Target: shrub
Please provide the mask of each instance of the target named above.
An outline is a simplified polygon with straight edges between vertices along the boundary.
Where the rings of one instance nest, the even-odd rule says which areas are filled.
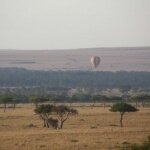
[[[48,122],[51,127],[55,129],[59,128],[58,127],[58,120],[57,119],[53,119],[52,117],[48,119]]]
[[[123,148],[123,150],[150,150],[150,135],[146,138],[148,138],[148,140],[143,142],[141,145],[137,144],[136,143],[131,145],[131,146],[128,147],[130,148]]]

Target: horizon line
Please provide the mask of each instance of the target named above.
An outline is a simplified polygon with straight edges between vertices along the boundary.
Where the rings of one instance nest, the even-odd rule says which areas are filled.
[[[34,50],[32,51],[36,50],[40,50],[38,51],[45,50],[73,50],[88,49],[115,49],[113,48],[118,49],[118,48],[125,49],[130,49],[137,48],[135,49],[144,48],[145,49],[150,48],[150,46],[126,46],[128,47],[124,46],[126,47],[90,47],[76,48],[69,48],[63,49],[65,48],[59,49],[18,49],[10,48],[0,49],[1,50],[23,50],[21,51],[30,50]]]

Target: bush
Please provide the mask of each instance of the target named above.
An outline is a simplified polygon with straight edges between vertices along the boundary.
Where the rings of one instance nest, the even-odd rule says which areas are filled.
[[[48,119],[48,122],[51,127],[55,129],[59,128],[58,127],[58,120],[57,119],[53,119],[52,117]]]
[[[146,138],[148,138],[148,140],[143,142],[141,145],[135,144],[131,144],[133,145],[129,146],[128,150],[150,150],[150,135]],[[125,150],[126,149],[127,150],[127,148],[123,149]]]

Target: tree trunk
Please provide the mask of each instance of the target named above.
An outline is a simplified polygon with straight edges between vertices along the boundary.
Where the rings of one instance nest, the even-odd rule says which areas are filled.
[[[63,120],[61,118],[60,123],[60,129],[64,128],[63,127],[64,122],[66,121],[69,115],[69,113],[66,118]]]
[[[69,112],[64,120],[63,117],[64,116],[59,116],[60,118],[60,127],[58,128],[62,129],[63,127],[64,122],[68,119],[69,115]]]
[[[120,125],[122,128],[123,126],[122,122],[123,118],[124,112],[121,112]]]
[[[46,127],[49,128],[48,118],[47,120],[46,118]]]
[[[60,125],[60,129],[64,128],[63,127],[63,122],[61,120]]]
[[[63,127],[63,125],[65,121],[61,121],[60,124],[60,129],[64,128]]]
[[[136,109],[138,106],[138,102],[136,102]]]
[[[47,120],[43,119],[44,123],[44,127],[46,127],[46,121]]]
[[[4,112],[6,112],[6,104],[4,104]]]
[[[103,107],[105,110],[105,104],[104,102]]]

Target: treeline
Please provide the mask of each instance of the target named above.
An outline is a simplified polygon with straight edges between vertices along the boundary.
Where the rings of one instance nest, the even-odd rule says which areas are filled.
[[[88,71],[41,71],[29,70],[22,68],[0,68],[0,86],[3,87],[23,87],[44,86],[53,87],[80,88],[96,88],[100,89],[109,88],[117,88],[122,85],[128,85],[132,87],[133,88],[146,88],[150,87],[150,72],[137,72],[133,71],[129,72],[125,71],[112,72],[106,71],[94,71],[96,72]]]
[[[93,106],[97,103],[103,104],[103,106],[104,108],[106,103],[126,102],[132,103],[134,102],[136,106],[137,107],[141,105],[144,107],[147,106],[149,106],[150,99],[150,95],[146,94],[138,94],[134,96],[129,95],[117,96],[108,96],[100,94],[93,95],[87,94],[81,94],[77,93],[72,95],[62,94],[57,94],[39,95],[22,95],[11,93],[3,93],[5,94],[0,94],[0,104],[4,105],[4,113],[6,109],[6,105],[9,105],[9,107],[14,108],[15,108],[16,104],[21,103],[28,103],[30,102],[34,104],[36,108],[39,104],[46,103],[53,103],[54,106],[57,103],[70,103],[70,105],[73,103],[93,103],[92,107]],[[1,105],[0,107],[1,109]]]

